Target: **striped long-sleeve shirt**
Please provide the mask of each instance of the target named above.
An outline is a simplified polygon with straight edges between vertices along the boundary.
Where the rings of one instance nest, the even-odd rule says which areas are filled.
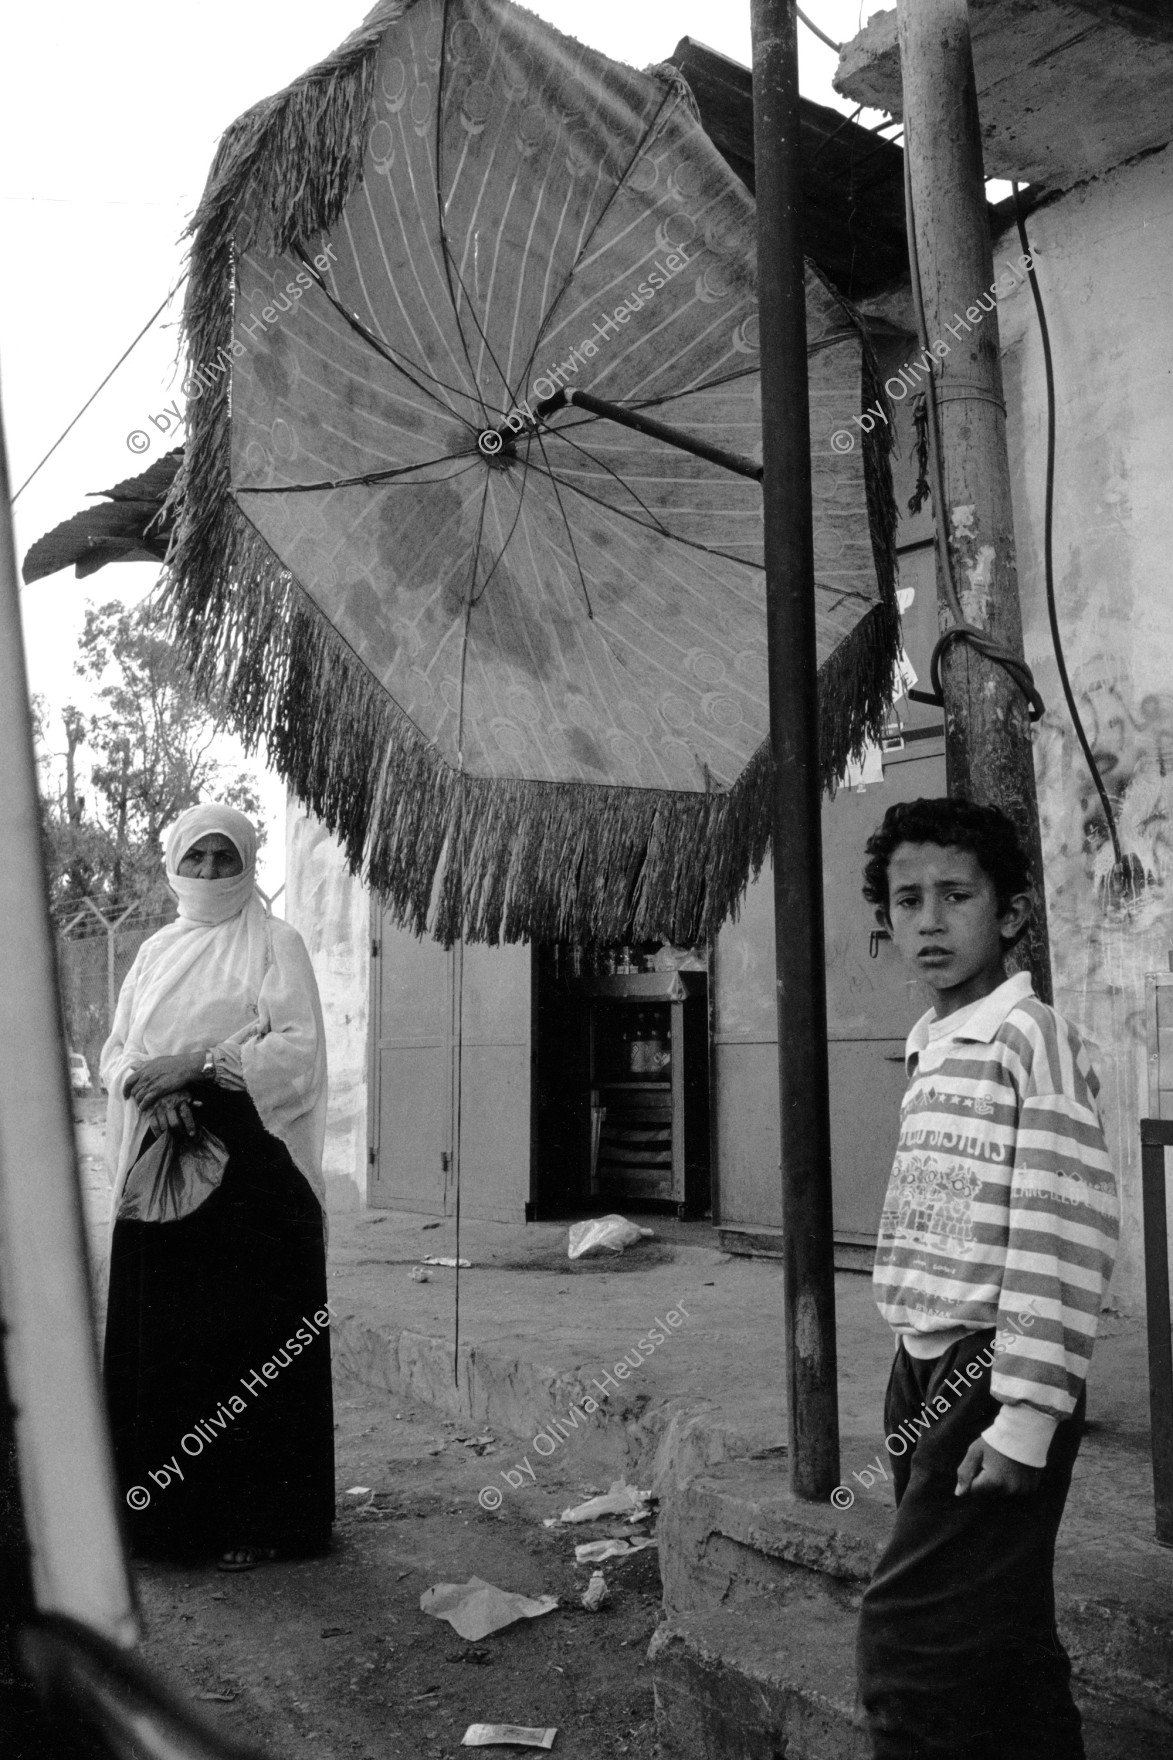
[[[1055,1423],[1072,1412],[1088,1367],[1102,1300],[1111,1274],[1118,1230],[1117,1193],[1097,1106],[1099,1083],[1075,1027],[1034,996],[1029,975],[1018,973],[976,1004],[942,1019],[924,1015],[909,1036],[906,1058],[910,1081],[903,1105],[898,1146],[881,1219],[874,1280],[879,1309],[916,1356],[933,1356],[969,1331],[996,1328],[991,1392],[1004,1408],[986,1436],[1016,1458],[1041,1465]]]

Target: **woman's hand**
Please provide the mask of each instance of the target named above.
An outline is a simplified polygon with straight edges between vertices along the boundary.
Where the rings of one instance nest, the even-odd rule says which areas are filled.
[[[201,1079],[204,1060],[199,1053],[158,1057],[147,1060],[139,1069],[128,1076],[123,1087],[124,1096],[133,1099],[140,1112],[149,1113],[154,1111],[161,1102],[185,1089],[192,1083]]]
[[[200,1128],[194,1114],[194,1107],[199,1102],[194,1102],[187,1090],[180,1090],[158,1103],[148,1115],[150,1125],[156,1133],[162,1135],[165,1131],[182,1132],[189,1136],[195,1136]]]

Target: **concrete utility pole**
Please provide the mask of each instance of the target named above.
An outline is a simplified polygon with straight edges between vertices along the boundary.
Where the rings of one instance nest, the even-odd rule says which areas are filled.
[[[897,0],[905,134],[915,225],[915,239],[928,341],[947,345],[934,364],[946,507],[935,507],[938,523],[944,517],[962,615],[1020,658],[1023,654],[996,301],[991,291],[997,274],[1005,282],[1007,266],[993,264],[984,186],[984,170],[966,0]],[[1032,929],[1024,948],[1039,996],[1052,1000],[1038,811],[1027,699],[1006,668],[958,640],[942,656],[948,791],[1002,808],[1018,824],[1036,875]],[[938,597],[942,629],[952,622],[942,560],[938,551]]]
[[[824,1500],[839,1481],[839,1453],[821,834],[821,785],[818,762],[817,673],[804,264],[802,250],[795,0],[752,0],[753,90],[763,431],[763,485],[770,725],[774,772],[773,847],[780,1101],[786,1374],[790,1487],[796,1496]]]

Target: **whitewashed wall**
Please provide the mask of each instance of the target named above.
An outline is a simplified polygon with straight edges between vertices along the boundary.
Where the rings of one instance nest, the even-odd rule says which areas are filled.
[[[1173,160],[1171,148],[1074,190],[1027,221],[1051,336],[1058,406],[1054,538],[1056,594],[1069,675],[1109,795],[1117,802],[1121,842],[1138,858],[1147,882],[1136,904],[1112,903],[1101,884],[1112,860],[1103,817],[1064,704],[1047,621],[1043,563],[1046,397],[1039,329],[1028,292],[1021,289],[1000,308],[1017,545],[1026,650],[1049,710],[1035,737],[1056,1004],[1086,1029],[1101,1074],[1110,1141],[1124,1197],[1124,1225],[1114,1293],[1127,1310],[1144,1305],[1138,1119],[1148,1111],[1144,1013],[1144,973],[1168,968],[1173,939]]]
[[[351,876],[337,841],[291,797],[286,819],[286,882],[285,915],[306,940],[318,981],[326,1025],[329,1074],[329,1104],[324,1163],[330,1208],[352,1208],[366,1203],[368,1018],[369,1012],[369,896],[362,884]]]

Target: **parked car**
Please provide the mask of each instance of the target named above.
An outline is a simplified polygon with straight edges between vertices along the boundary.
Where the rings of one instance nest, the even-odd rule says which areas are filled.
[[[90,1072],[85,1058],[82,1054],[70,1051],[68,1055],[71,1085],[72,1091],[77,1094],[88,1094],[91,1090],[92,1084]]]

